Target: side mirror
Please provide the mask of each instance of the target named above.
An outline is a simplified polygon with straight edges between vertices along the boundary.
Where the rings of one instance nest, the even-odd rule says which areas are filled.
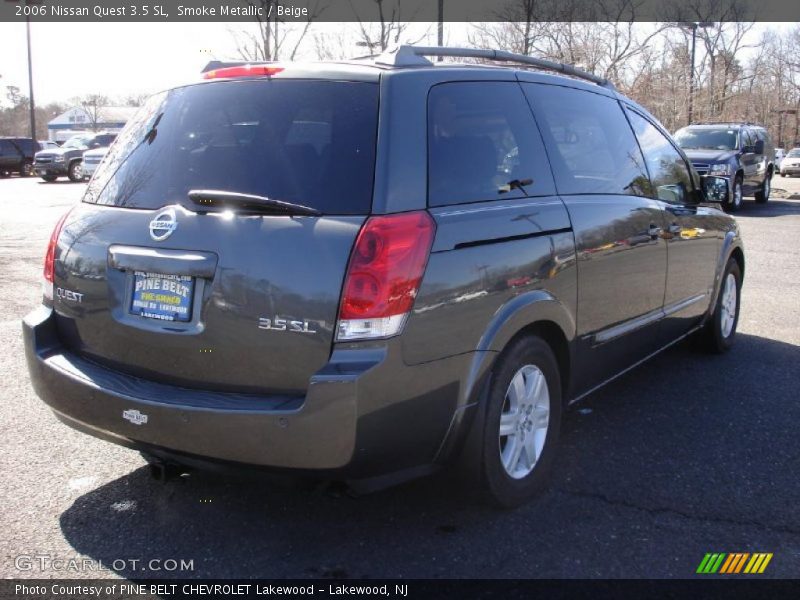
[[[764,140],[757,140],[754,146],[754,152],[757,154],[763,154],[765,149],[765,145]]]
[[[715,203],[728,203],[730,192],[728,179],[722,177],[710,176],[701,176],[702,188],[706,202]]]

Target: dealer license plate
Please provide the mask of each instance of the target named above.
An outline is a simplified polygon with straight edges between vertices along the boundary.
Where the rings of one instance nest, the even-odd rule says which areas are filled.
[[[135,271],[131,307],[131,313],[147,318],[168,321],[177,321],[186,322],[191,320],[194,285],[194,280],[191,276],[170,275],[148,272]]]

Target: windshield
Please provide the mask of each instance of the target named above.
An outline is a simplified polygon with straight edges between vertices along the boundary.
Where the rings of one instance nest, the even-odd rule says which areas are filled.
[[[800,157],[800,148],[796,148],[789,151],[789,153],[785,156],[790,157]]]
[[[694,129],[686,128],[678,131],[675,135],[675,139],[684,150],[697,149],[734,150],[738,148],[738,135],[736,130],[723,128],[717,129]]]
[[[84,201],[133,208],[153,209],[176,203],[195,209],[188,197],[189,190],[206,189],[257,195],[307,206],[327,214],[367,214],[371,208],[378,112],[378,86],[371,83],[273,79],[214,82],[178,88],[152,97],[123,130],[87,189]]]
[[[63,144],[62,148],[75,148],[77,149],[86,148],[89,146],[89,142],[91,138],[82,136],[73,136]]]

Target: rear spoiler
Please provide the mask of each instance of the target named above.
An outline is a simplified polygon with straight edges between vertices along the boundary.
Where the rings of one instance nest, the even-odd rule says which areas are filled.
[[[224,68],[251,65],[272,64],[271,61],[226,61],[212,60],[206,64],[200,72],[203,73]]]

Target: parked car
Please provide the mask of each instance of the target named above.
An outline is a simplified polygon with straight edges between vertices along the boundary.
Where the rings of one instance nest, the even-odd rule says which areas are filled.
[[[83,171],[83,178],[89,180],[94,173],[102,160],[109,150],[109,147],[102,147],[92,150],[88,150],[83,153],[82,169]]]
[[[59,148],[60,147],[55,141],[45,140],[39,140],[39,142],[40,150],[55,149]]]
[[[44,150],[36,153],[34,164],[34,171],[45,181],[50,182],[54,181],[60,176],[67,176],[72,182],[83,181],[83,169],[82,160],[84,151],[108,146],[116,139],[116,134],[108,133],[90,133],[73,136],[57,149]]]
[[[34,156],[39,148],[38,143],[31,138],[17,137],[0,137],[0,176],[6,177],[13,173],[17,173],[24,177],[32,174],[32,165]]]
[[[775,155],[774,164],[775,168],[774,169],[775,173],[780,173],[780,166],[781,162],[785,155],[785,149],[781,148],[775,148]]]
[[[785,177],[800,174],[800,148],[794,148],[788,152],[781,164],[781,176]]]
[[[771,189],[771,179],[776,170],[774,163],[775,152],[772,141],[765,128],[747,123],[716,123],[691,125],[675,132],[675,139],[686,153],[698,173],[716,175],[727,179],[732,190],[731,199],[724,207],[728,212],[735,212],[741,208],[744,196],[753,194],[757,203],[764,203],[768,201]]]
[[[730,196],[726,178],[697,175],[685,155],[652,115],[600,78],[575,69],[573,78],[540,73],[553,64],[521,55],[449,48],[448,55],[515,61],[520,67],[452,63],[438,68],[425,57],[443,50],[405,46],[374,59],[347,63],[220,65],[200,82],[155,94],[126,127],[87,186],[83,200],[60,219],[52,233],[45,258],[43,303],[23,323],[28,366],[35,390],[66,425],[142,452],[160,474],[175,468],[249,465],[348,482],[358,490],[384,486],[455,464],[472,486],[500,505],[521,504],[544,486],[555,455],[563,409],[663,349],[692,334],[714,352],[726,352],[735,341],[745,257],[737,223],[715,206]],[[670,386],[671,373],[648,384]]]

